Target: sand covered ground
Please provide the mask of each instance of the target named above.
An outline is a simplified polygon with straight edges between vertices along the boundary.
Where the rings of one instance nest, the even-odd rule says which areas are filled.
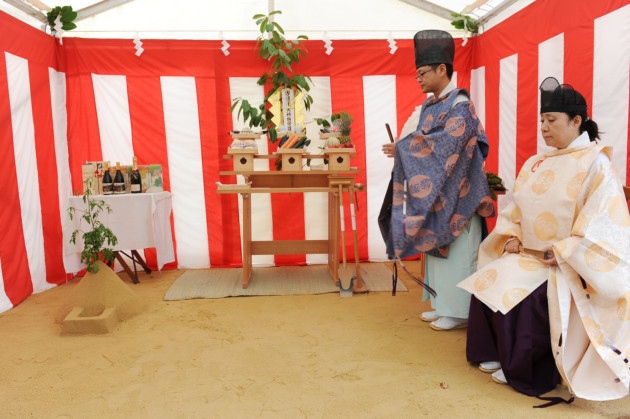
[[[630,398],[607,402],[576,401],[571,405],[559,405],[545,409],[532,409],[541,402],[513,391],[510,387],[497,384],[464,359],[466,330],[435,332],[418,317],[429,306],[421,301],[421,288],[400,272],[409,292],[364,294],[342,299],[339,294],[304,296],[245,297],[211,300],[163,301],[163,296],[182,270],[140,274],[140,284],[134,285],[124,273],[118,274],[147,305],[142,313],[119,324],[112,333],[101,335],[63,335],[54,317],[77,285],[78,279],[27,299],[20,305],[0,315],[0,417],[7,418],[427,418],[562,418],[630,418]],[[551,395],[568,396],[566,388],[558,387]]]

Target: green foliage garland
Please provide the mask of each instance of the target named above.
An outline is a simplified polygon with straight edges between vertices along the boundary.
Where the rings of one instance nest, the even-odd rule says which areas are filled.
[[[256,14],[253,18],[259,28],[261,35],[257,38],[258,56],[271,64],[271,68],[258,79],[257,85],[264,86],[270,83],[271,87],[266,95],[262,104],[257,107],[251,105],[249,101],[241,98],[234,99],[230,109],[230,113],[238,108],[238,116],[243,116],[244,122],[248,123],[249,127],[258,127],[267,131],[271,142],[275,143],[277,139],[277,130],[272,120],[273,116],[268,110],[266,104],[268,100],[278,89],[289,88],[293,89],[296,95],[302,92],[305,109],[309,110],[314,99],[306,92],[310,91],[310,77],[298,74],[289,75],[293,72],[293,65],[299,63],[301,57],[306,56],[307,52],[301,40],[309,39],[304,35],[298,36],[296,40],[287,40],[284,35],[284,29],[277,23],[271,20],[271,16],[283,13],[279,10],[270,12],[269,16],[262,14]]]
[[[77,12],[73,11],[72,6],[56,6],[50,10],[47,14],[47,20],[50,27],[53,32],[56,32],[55,25],[55,21],[59,15],[60,16],[61,28],[62,30],[67,31],[74,29],[77,27],[75,23],[73,23],[77,16]]]

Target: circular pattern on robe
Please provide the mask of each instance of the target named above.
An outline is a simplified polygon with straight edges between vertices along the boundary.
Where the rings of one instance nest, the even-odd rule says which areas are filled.
[[[433,122],[434,118],[432,114],[429,114],[425,119],[422,125],[422,131],[427,132],[428,132],[433,125]]]
[[[465,148],[467,153],[468,158],[472,158],[477,147],[477,136],[472,136],[469,140]]]
[[[503,296],[502,301],[503,305],[505,306],[508,311],[510,310],[525,298],[529,294],[527,290],[520,288],[513,288],[506,291]]]
[[[452,117],[447,120],[444,128],[447,133],[452,136],[456,137],[460,137],[465,133],[466,127],[466,122],[464,118],[460,116],[455,116],[457,117]]]
[[[604,337],[602,333],[599,324],[595,320],[591,318],[583,317],[582,322],[586,331],[592,342],[596,344],[596,346],[600,346],[604,341]]]
[[[616,248],[609,243],[600,241],[590,245],[584,252],[584,258],[588,267],[593,270],[599,272],[608,272],[616,268],[620,261]]]
[[[528,172],[524,170],[522,170],[515,181],[513,188],[514,192],[518,192],[522,187],[522,186],[528,182],[530,176]]]
[[[605,176],[604,174],[600,172],[596,172],[592,177],[593,180],[591,182],[589,186],[589,190],[593,191],[597,190],[605,180]]]
[[[534,221],[533,227],[536,237],[540,240],[546,242],[551,240],[556,237],[559,230],[559,223],[554,214],[550,212],[543,212],[538,215]]]
[[[539,176],[535,179],[532,185],[532,190],[535,194],[540,195],[544,194],[552,185],[555,179],[555,172],[551,170],[546,170],[541,172]]]
[[[584,213],[579,213],[577,217],[571,230],[572,235],[583,235],[589,219]]]
[[[519,256],[518,261],[518,266],[522,269],[528,271],[536,271],[542,269],[547,269],[547,266],[543,264],[543,263],[532,257],[523,256]]]
[[[443,192],[439,192],[435,200],[435,201],[431,207],[430,211],[434,212],[438,212],[442,210],[445,206],[447,202],[447,198]]]
[[[458,237],[463,229],[466,225],[468,223],[468,219],[464,216],[460,214],[454,214],[451,218],[449,225],[451,232],[452,236]]]
[[[489,196],[483,197],[477,209],[477,213],[482,217],[490,217],[495,215],[495,211],[494,202]]]
[[[587,172],[580,172],[571,178],[566,186],[566,195],[574,202],[577,198],[578,194],[583,182]]]
[[[420,252],[425,252],[430,250],[434,248],[437,242],[437,237],[435,233],[429,229],[421,229],[417,235],[415,242],[415,248]]]
[[[459,159],[459,154],[453,154],[446,159],[445,165],[446,177],[450,176],[452,172],[455,167],[457,162]]]
[[[471,184],[469,178],[464,176],[460,182],[459,189],[459,197],[465,197],[469,193],[471,188]]]
[[[423,158],[428,156],[432,154],[435,146],[434,140],[427,136],[420,134],[413,137],[408,146],[408,151],[415,157],[419,158]]]
[[[563,240],[556,242],[553,245],[555,249],[556,249],[558,253],[563,253],[567,248],[567,242]]]
[[[620,226],[626,227],[630,225],[630,216],[628,210],[628,205],[626,200],[621,196],[615,196],[608,201],[608,210],[611,221]]]
[[[431,180],[428,176],[422,175],[417,175],[408,180],[408,191],[411,196],[415,198],[424,198],[430,194],[433,188],[433,184]]]
[[[425,220],[425,217],[419,216],[408,216],[404,218],[404,224],[405,234],[412,237],[416,235],[419,231],[421,227]]]
[[[497,281],[498,273],[496,269],[492,268],[479,273],[473,284],[474,291],[478,292],[482,292],[486,290],[492,286]]]
[[[393,186],[393,193],[392,204],[395,206],[399,206],[403,204],[404,196],[404,189],[403,184],[394,181]]]
[[[522,212],[520,208],[521,207],[516,206],[515,205],[510,213],[510,221],[513,223],[520,223],[522,219]]]

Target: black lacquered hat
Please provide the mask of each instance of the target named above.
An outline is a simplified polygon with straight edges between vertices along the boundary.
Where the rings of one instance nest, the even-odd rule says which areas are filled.
[[[586,113],[587,107],[585,98],[571,86],[567,84],[561,84],[553,77],[548,77],[540,85],[541,98],[540,113],[555,112],[565,112]]]
[[[455,49],[454,41],[451,35],[447,32],[439,30],[424,30],[416,33],[414,37],[414,41],[416,69],[426,65],[437,64],[453,64]]]

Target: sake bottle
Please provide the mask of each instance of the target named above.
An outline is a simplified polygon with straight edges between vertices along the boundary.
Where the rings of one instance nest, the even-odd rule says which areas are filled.
[[[140,173],[137,166],[137,157],[133,156],[132,170],[130,177],[130,187],[131,193],[142,193],[142,182]]]
[[[109,195],[113,193],[113,183],[111,175],[109,169],[109,161],[107,161],[103,163],[104,172],[102,180],[102,193],[106,195]]]
[[[114,178],[113,184],[113,188],[114,194],[123,194],[126,192],[125,189],[125,182],[120,166],[120,162],[116,162],[116,172]]]

